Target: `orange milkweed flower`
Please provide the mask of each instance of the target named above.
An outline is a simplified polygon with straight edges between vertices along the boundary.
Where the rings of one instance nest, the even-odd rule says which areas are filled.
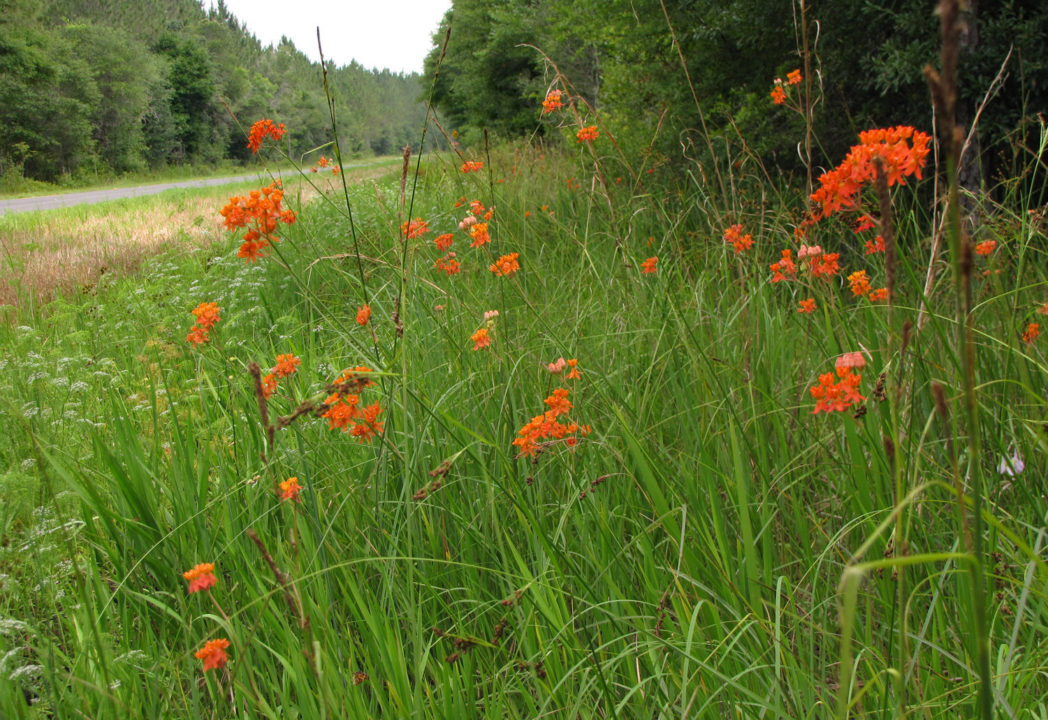
[[[595,125],[591,125],[583,128],[578,131],[576,135],[578,143],[596,140],[599,136],[599,131]]]
[[[558,89],[554,89],[549,92],[543,101],[542,104],[543,109],[542,114],[547,114],[563,107],[562,97],[563,95],[562,91]]]
[[[795,69],[787,74],[787,83],[792,86],[800,84],[802,80],[802,76],[799,69]]]
[[[267,136],[279,141],[283,136],[285,132],[285,127],[283,123],[276,125],[269,118],[263,118],[253,124],[250,130],[247,147],[255,154],[260,150],[263,141]]]
[[[871,289],[869,279],[865,270],[862,270],[851,273],[847,279],[854,297],[861,296],[867,294]]]
[[[364,304],[357,311],[355,320],[357,324],[363,326],[367,325],[372,314],[372,310],[368,304]]]
[[[810,389],[810,394],[816,401],[816,406],[812,413],[845,411],[850,406],[861,402],[866,399],[858,391],[858,386],[862,375],[853,372],[852,367],[845,365],[836,367],[837,376],[839,380],[835,381],[833,373],[827,373],[820,375],[818,384]]]
[[[869,255],[870,254],[882,253],[886,251],[884,239],[882,236],[878,235],[872,240],[867,240],[865,243],[865,254]]]
[[[207,641],[203,647],[195,653],[195,657],[203,661],[203,668],[204,672],[214,669],[218,669],[224,667],[228,661],[228,656],[225,651],[231,645],[227,639],[221,638]]]
[[[1045,302],[1045,304],[1035,312],[1048,316],[1048,302]]]
[[[210,302],[202,302],[190,312],[195,316],[198,325],[208,329],[212,328],[216,323],[220,321],[218,303]]]
[[[778,105],[784,104],[786,100],[786,93],[781,84],[781,80],[778,80],[770,94],[773,104]]]
[[[814,298],[809,298],[800,301],[797,312],[803,314],[812,314],[816,308],[816,302]]]
[[[1040,334],[1040,327],[1039,323],[1031,322],[1028,325],[1023,334],[1022,338],[1025,343],[1032,343]]]
[[[209,329],[194,325],[189,333],[186,337],[186,341],[193,346],[205,344],[209,341]]]
[[[657,270],[656,265],[658,261],[657,255],[644,260],[641,266],[642,268],[642,274],[656,274]]]
[[[279,485],[281,492],[281,500],[288,501],[301,501],[299,494],[302,488],[297,477],[291,477],[286,480],[280,482]]]
[[[982,256],[988,256],[993,252],[997,244],[995,240],[986,240],[975,245],[974,250],[975,253]]]
[[[429,232],[428,223],[420,218],[402,223],[401,229],[401,233],[409,239],[414,239],[419,237],[424,234]]]
[[[770,282],[775,283],[791,279],[796,277],[797,269],[792,257],[792,249],[785,249],[781,251],[781,259],[777,262],[769,266],[774,274]]]
[[[273,242],[278,242],[280,238],[275,235],[278,223],[293,224],[297,219],[295,213],[289,209],[282,208],[283,191],[279,181],[274,181],[270,186],[249,192],[245,197],[235,196],[220,210],[224,226],[229,230],[248,228],[242,237],[243,242],[237,256],[253,263],[263,256],[264,250]]]
[[[814,209],[809,218],[809,223],[828,217],[841,210],[855,207],[860,191],[865,184],[874,180],[876,173],[874,158],[878,158],[882,161],[888,185],[905,184],[905,177],[912,175],[921,180],[923,167],[930,152],[931,137],[909,126],[899,126],[894,128],[876,129],[860,132],[860,144],[853,146],[840,166],[822,174],[819,179],[820,187],[809,197]]]
[[[214,563],[202,563],[183,573],[183,577],[189,581],[188,592],[191,594],[203,590],[207,590],[216,584],[217,580],[213,573],[214,569]]]
[[[563,441],[570,446],[574,446],[579,435],[586,436],[592,431],[588,425],[579,426],[576,422],[565,424],[559,421],[558,417],[569,412],[574,407],[568,398],[570,391],[566,388],[557,388],[544,402],[550,409],[535,417],[518,431],[518,437],[511,443],[519,448],[518,457],[533,457],[547,441]]]
[[[742,224],[734,224],[725,230],[724,235],[724,240],[732,245],[734,252],[738,254],[751,248],[754,242],[751,234],[742,235]]]
[[[577,368],[578,360],[573,358],[568,360],[567,364],[571,369],[565,379],[574,379],[576,380],[581,379],[580,371]]]
[[[483,167],[484,163],[476,161],[465,161],[461,167],[461,172],[464,173],[475,172],[480,171]]]
[[[517,260],[519,253],[510,253],[499,257],[493,264],[489,266],[489,270],[499,277],[507,277],[512,275],[521,268]]]
[[[325,156],[321,156],[317,162],[318,167],[322,168],[326,168],[329,163],[329,159]]]
[[[489,230],[488,229],[489,225],[486,223],[474,223],[469,229],[469,233],[473,241],[469,247],[479,247],[491,241]]]
[[[456,254],[454,252],[450,252],[444,257],[438,259],[433,267],[439,271],[444,271],[449,277],[460,272],[460,264],[455,258]]]
[[[888,300],[888,289],[886,288],[879,288],[871,290],[868,295],[868,299],[872,302],[883,302]]]
[[[278,381],[277,376],[273,373],[269,373],[263,377],[261,382],[262,394],[265,399],[269,399],[276,391],[278,387]]]
[[[277,377],[281,378],[286,377],[296,372],[300,364],[301,360],[292,354],[278,354],[276,358],[276,365],[273,371]]]
[[[360,415],[360,421],[355,424],[350,431],[350,434],[355,437],[362,443],[366,441],[370,442],[377,434],[382,434],[384,427],[384,422],[377,420],[378,415],[382,412],[381,406],[377,403],[373,403],[363,409]]]
[[[809,264],[814,277],[820,277],[827,279],[835,275],[840,271],[839,261],[840,253],[830,253],[828,254],[822,254],[819,258],[813,257],[809,257]]]
[[[476,331],[469,339],[475,343],[473,350],[476,351],[489,346],[491,342],[491,340],[488,328],[484,327]]]
[[[449,249],[453,241],[454,235],[451,233],[444,233],[436,237],[434,241],[437,248],[440,252],[444,252]]]
[[[873,220],[869,215],[863,214],[857,218],[855,227],[854,228],[854,232],[858,234],[866,230],[874,228],[875,224]]]

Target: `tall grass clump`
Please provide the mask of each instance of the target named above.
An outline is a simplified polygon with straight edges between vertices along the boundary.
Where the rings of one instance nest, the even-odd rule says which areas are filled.
[[[673,178],[647,172],[555,68],[549,93],[536,115],[561,142],[498,144],[442,155],[405,155],[400,175],[327,189],[307,203],[268,179],[218,209],[231,241],[155,255],[136,278],[119,278],[102,292],[14,310],[1,331],[0,404],[10,429],[0,437],[0,669],[4,717],[426,717],[719,718],[1044,717],[1047,708],[1044,550],[1048,348],[1048,255],[1042,211],[1016,190],[971,235],[962,229],[953,132],[937,143],[928,128],[870,128],[813,178],[804,205],[743,155],[718,159],[719,181],[696,161]],[[811,82],[799,68],[774,85],[768,111],[810,113]],[[929,272],[929,251],[942,215],[953,273]],[[251,147],[266,157],[283,128],[263,119],[251,129]],[[951,190],[943,206],[928,204],[922,191],[938,174]],[[342,151],[335,143],[303,168],[329,172]],[[931,81],[937,94],[949,94],[949,57]]]

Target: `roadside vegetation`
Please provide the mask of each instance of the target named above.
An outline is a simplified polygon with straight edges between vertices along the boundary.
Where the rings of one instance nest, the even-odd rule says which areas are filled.
[[[338,143],[306,157],[304,178],[325,177],[316,194],[266,178],[211,205],[194,198],[182,214],[124,215],[166,240],[138,255],[138,270],[40,304],[16,293],[0,333],[0,573],[0,705],[5,717],[836,718],[1043,718],[1048,713],[1045,520],[1048,515],[1048,265],[1043,122],[1014,149],[1028,164],[977,196],[965,192],[958,176],[965,163],[954,84],[962,17],[950,0],[940,10],[942,54],[929,74],[938,133],[918,122],[862,127],[841,150],[780,173],[746,142],[716,145],[708,133],[672,156],[659,127],[636,145],[616,136],[611,119],[553,62],[544,67],[546,90],[529,105],[534,131],[511,142],[437,121],[420,126],[412,147],[445,132],[450,153],[405,153],[401,172],[355,183],[328,172],[341,153]],[[767,70],[762,113],[800,122],[782,154],[819,145],[803,9],[794,65]],[[254,123],[247,143],[265,162],[286,163],[279,116]],[[219,239],[197,243],[190,228],[224,226]],[[433,92],[440,93],[440,57],[453,54],[434,51]]]

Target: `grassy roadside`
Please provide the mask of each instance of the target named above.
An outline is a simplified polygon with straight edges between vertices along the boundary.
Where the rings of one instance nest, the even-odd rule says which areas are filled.
[[[0,248],[3,252],[0,281],[0,309],[9,317],[15,305],[38,307],[60,294],[68,298],[80,292],[92,292],[119,276],[134,272],[147,259],[169,247],[204,247],[226,236],[216,209],[231,195],[243,194],[258,186],[258,180],[244,180],[234,183],[202,188],[178,188],[151,195],[46,211],[7,214],[0,217]],[[331,192],[339,183],[328,173],[290,177],[285,182],[288,198],[301,207],[319,192]],[[394,170],[398,159],[388,157],[345,170],[348,183],[383,177]]]

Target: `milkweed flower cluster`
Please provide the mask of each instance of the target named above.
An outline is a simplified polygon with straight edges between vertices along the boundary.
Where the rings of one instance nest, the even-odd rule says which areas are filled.
[[[475,343],[473,348],[474,352],[490,346],[491,339],[488,327],[482,327],[470,336],[470,340]]]
[[[210,331],[216,323],[220,321],[218,303],[210,302],[202,302],[190,312],[196,317],[196,322],[185,339],[192,345],[200,345],[208,342],[210,338]]]
[[[489,230],[489,224],[485,222],[483,223],[475,222],[475,218],[473,223],[471,224],[468,231],[472,241],[470,247],[477,248],[491,241]]]
[[[754,241],[752,235],[742,233],[743,228],[741,224],[734,224],[725,230],[724,235],[724,240],[732,245],[734,252],[738,254],[751,248]]]
[[[279,141],[285,133],[285,127],[283,123],[278,124],[274,124],[272,120],[267,118],[263,118],[253,124],[249,132],[249,136],[247,146],[253,154],[257,154],[261,147],[264,140],[267,136],[274,140]]]
[[[433,267],[437,270],[445,272],[448,277],[459,273],[461,269],[460,264],[456,258],[456,252],[450,252],[445,256],[438,259]]]
[[[483,168],[484,164],[483,162],[473,161],[465,161],[461,167],[461,172],[464,173],[475,172],[479,171]]]
[[[261,380],[263,396],[268,399],[278,390],[279,380],[288,377],[296,372],[301,362],[299,358],[292,354],[278,354],[276,357],[276,364]]]
[[[225,651],[229,647],[230,643],[227,639],[221,638],[207,641],[203,647],[195,653],[195,657],[203,661],[203,670],[206,671],[223,668],[228,662],[228,656]]]
[[[1022,336],[1023,341],[1028,344],[1033,343],[1040,334],[1040,323],[1032,322],[1029,323]]]
[[[974,247],[974,252],[979,255],[986,256],[992,254],[996,247],[997,243],[993,240],[988,240],[978,243]]]
[[[596,140],[599,136],[599,131],[595,125],[591,125],[580,129],[576,134],[577,142],[587,142]]]
[[[417,217],[416,219],[403,222],[401,228],[401,234],[405,235],[408,239],[415,239],[429,232],[428,222]]]
[[[278,180],[270,185],[250,192],[247,196],[233,196],[220,212],[224,220],[224,226],[229,230],[248,228],[242,237],[243,242],[237,256],[248,262],[255,262],[262,256],[264,250],[272,243],[280,240],[275,234],[278,223],[292,224],[297,220],[293,210],[282,208],[283,191]]]
[[[816,308],[816,302],[814,298],[800,300],[798,307],[797,312],[801,314],[812,314]]]
[[[880,253],[884,253],[886,249],[884,239],[881,235],[877,235],[873,240],[867,240],[865,243],[865,254],[867,255]]]
[[[774,86],[770,94],[771,99],[775,105],[781,105],[785,103],[787,99],[787,90],[781,78],[776,78],[774,82]],[[802,80],[802,76],[799,68],[788,73],[787,78],[786,85],[793,86],[800,84]]]
[[[202,563],[195,566],[191,569],[183,573],[183,577],[189,582],[188,593],[192,594],[204,590],[208,590],[216,584],[217,580],[214,574],[215,567],[214,563]]]
[[[383,411],[378,402],[361,408],[360,401],[360,393],[366,388],[374,384],[367,376],[371,371],[369,367],[359,366],[343,372],[329,388],[331,393],[324,403],[323,412],[318,412],[319,416],[329,420],[329,430],[339,429],[359,439],[360,442],[370,441],[378,434],[382,433],[384,423],[377,418]]]
[[[549,92],[543,101],[542,104],[543,109],[542,114],[547,114],[563,107],[563,95],[562,91],[558,89],[554,89]]]
[[[518,431],[518,437],[511,443],[518,448],[518,457],[532,457],[546,446],[555,442],[562,441],[571,448],[578,443],[578,438],[590,434],[591,428],[587,425],[580,425],[575,422],[562,423],[558,418],[570,412],[573,406],[568,397],[571,391],[566,388],[556,388],[544,401],[549,408],[543,414],[536,416]]]
[[[520,268],[518,261],[519,253],[514,252],[500,256],[494,263],[489,266],[490,271],[499,277],[507,277],[512,275],[517,272]]]
[[[446,252],[452,244],[454,237],[453,233],[445,233],[437,236],[434,240],[436,248],[441,252]]]
[[[658,261],[657,256],[645,259],[641,265],[642,271],[641,269],[642,274],[653,274],[657,273],[657,269],[656,265]]]
[[[833,372],[820,375],[818,384],[810,389],[810,394],[817,402],[812,414],[845,411],[852,405],[860,403],[866,399],[857,391],[862,376],[853,370],[863,367],[864,363],[858,364],[852,356],[857,355],[861,361],[862,357],[859,353],[850,353],[838,360],[836,367],[836,380]]]
[[[893,128],[867,130],[860,133],[860,144],[853,146],[844,160],[838,167],[822,174],[819,179],[820,187],[809,197],[815,209],[807,223],[812,223],[822,218],[826,218],[842,210],[856,207],[858,195],[864,185],[873,181],[876,176],[874,158],[881,158],[888,185],[905,184],[905,178],[912,175],[921,180],[922,171],[930,151],[930,136],[909,126],[900,126]]]
[[[781,253],[781,258],[778,262],[774,263],[769,266],[773,272],[772,283],[776,283],[782,281],[795,278],[797,273],[797,268],[792,258],[792,249],[784,249]]]
[[[299,494],[302,488],[297,477],[291,477],[286,480],[280,482],[279,487],[281,492],[280,497],[284,501],[301,501]]]
[[[372,313],[370,306],[367,304],[363,304],[358,310],[356,314],[355,320],[357,324],[363,326],[367,325],[371,317]]]

